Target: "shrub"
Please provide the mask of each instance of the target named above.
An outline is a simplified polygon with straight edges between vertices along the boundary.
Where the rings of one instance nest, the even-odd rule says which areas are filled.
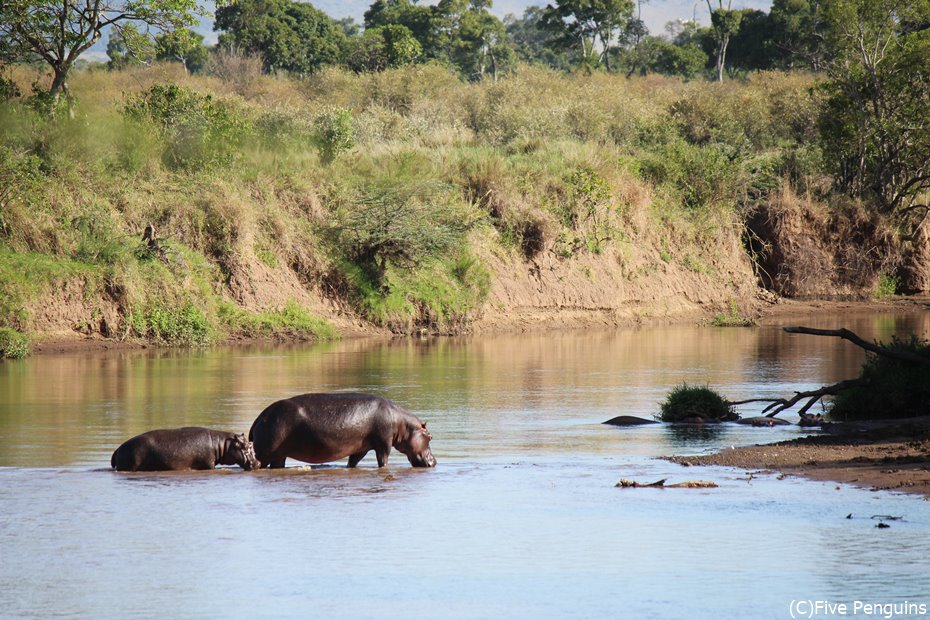
[[[168,345],[186,345],[190,346],[205,345],[213,340],[212,329],[204,311],[189,303],[179,307],[169,307],[156,302],[141,310],[130,311],[127,319],[135,335],[152,340],[159,344]]]
[[[124,115],[135,121],[151,123],[166,141],[163,159],[168,167],[196,169],[229,164],[235,155],[242,140],[250,129],[245,117],[228,105],[217,101],[210,95],[201,95],[190,89],[173,84],[156,84],[147,91],[128,99],[124,108]]]
[[[895,295],[899,285],[898,279],[894,275],[884,274],[880,275],[873,291],[873,297],[876,299],[886,299]]]
[[[332,163],[340,153],[349,151],[354,146],[354,136],[351,112],[347,109],[339,107],[328,107],[314,119],[315,137],[322,161],[326,164]]]
[[[273,337],[286,336],[330,340],[338,337],[337,332],[327,322],[312,315],[293,301],[289,301],[284,308],[277,310],[270,310],[254,314],[231,305],[225,305],[220,307],[220,320],[231,330],[247,337]]]
[[[376,283],[380,282],[389,264],[411,267],[429,257],[435,257],[463,243],[465,233],[475,225],[474,215],[463,209],[452,188],[443,184],[432,182],[403,184],[380,183],[363,190],[353,204],[344,205],[338,210],[327,232],[335,248],[348,259],[363,268]]]
[[[716,327],[749,327],[755,325],[755,321],[748,317],[742,315],[735,301],[731,300],[729,306],[728,312],[723,313],[719,313],[712,319],[711,324]]]
[[[727,401],[717,392],[706,386],[690,386],[685,383],[674,388],[660,406],[660,413],[656,416],[660,421],[670,422],[691,421],[698,418],[708,422],[733,421],[739,418]]]
[[[0,359],[20,359],[26,357],[29,353],[29,341],[27,337],[12,328],[0,327]]]
[[[28,225],[33,218],[29,212],[28,205],[35,196],[39,188],[41,176],[38,158],[22,155],[0,145],[0,239],[13,237],[19,224]]]
[[[869,354],[861,370],[859,377],[863,385],[840,392],[835,398],[829,412],[829,418],[838,421],[883,418],[898,418],[924,416],[930,409],[930,366],[908,363],[884,356]],[[930,342],[912,336],[907,340],[893,339],[887,349],[918,354],[930,358]]]

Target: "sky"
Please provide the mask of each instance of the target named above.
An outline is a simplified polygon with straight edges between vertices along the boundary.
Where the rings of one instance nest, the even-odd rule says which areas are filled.
[[[710,24],[707,0],[642,0],[641,8],[643,20],[652,34],[663,34],[666,23],[680,19],[685,20],[696,18],[700,23]],[[360,24],[363,20],[363,14],[374,0],[313,0],[311,4],[335,18],[352,17]],[[543,6],[550,0],[494,0],[490,11],[501,18],[508,14],[521,15],[527,7],[532,5]],[[734,9],[750,8],[768,11],[771,6],[771,0],[730,0]],[[218,35],[212,29],[212,19],[207,18],[195,29],[205,35],[205,42],[209,45],[215,44]],[[106,61],[106,35],[102,40],[83,57],[89,60]],[[439,0],[420,0],[425,4],[434,4]],[[717,0],[711,0],[711,5],[717,5]]]
[[[643,19],[650,31],[655,34],[663,34],[665,23],[679,19],[690,19],[694,16],[700,22],[709,24],[709,14],[706,0],[644,0],[641,6]],[[371,0],[314,0],[313,5],[336,18],[351,16],[361,23],[364,12],[371,5]],[[490,11],[502,19],[507,13],[522,15],[526,7],[533,5],[543,6],[552,0],[494,0]],[[771,0],[732,0],[732,9],[752,8],[768,11],[771,6]],[[435,1],[423,0],[427,4],[435,4]],[[717,0],[711,0],[712,5],[717,6]]]

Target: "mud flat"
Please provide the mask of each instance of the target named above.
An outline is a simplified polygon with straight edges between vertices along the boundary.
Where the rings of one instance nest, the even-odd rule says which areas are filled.
[[[886,423],[866,423],[850,425],[844,429],[835,424],[822,434],[776,443],[727,449],[711,455],[667,457],[671,461],[686,466],[717,465],[755,471],[767,470],[819,480],[847,483],[875,490],[889,490],[921,495],[930,501],[930,417],[915,420]]]

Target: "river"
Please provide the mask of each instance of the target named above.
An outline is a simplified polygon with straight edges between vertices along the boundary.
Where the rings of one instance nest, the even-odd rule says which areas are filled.
[[[805,608],[792,601],[846,603],[851,617],[855,602],[930,606],[930,503],[914,497],[794,478],[717,468],[684,468],[655,458],[789,438],[805,433],[797,426],[762,429],[733,426],[695,433],[658,425],[625,429],[600,424],[617,414],[651,417],[669,389],[680,383],[708,384],[732,399],[786,395],[856,375],[864,356],[855,346],[835,339],[785,334],[775,327],[721,329],[675,325],[668,327],[414,340],[350,340],[314,345],[44,355],[0,366],[0,616],[14,618],[372,618],[788,618]],[[277,399],[310,391],[372,392],[392,398],[429,422],[438,467],[414,471],[396,451],[387,470],[377,470],[372,453],[353,471],[337,465],[311,468],[290,460],[285,471],[244,472],[234,467],[205,473],[119,474],[109,471],[109,455],[123,440],[149,429],[196,425],[246,432],[260,409]],[[815,327],[848,327],[866,338],[888,339],[895,334],[930,334],[928,313],[798,320]],[[617,489],[618,479],[714,480],[717,489]],[[887,530],[875,529],[876,514],[904,516]]]

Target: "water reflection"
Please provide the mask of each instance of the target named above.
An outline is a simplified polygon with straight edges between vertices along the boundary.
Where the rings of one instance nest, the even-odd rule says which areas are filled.
[[[719,445],[719,441],[725,436],[727,424],[720,423],[716,424],[673,424],[665,426],[664,430],[672,447],[686,447],[692,449],[702,444]]]
[[[378,393],[395,399],[429,421],[440,446],[454,456],[464,456],[469,450],[526,452],[565,449],[567,444],[589,440],[573,436],[578,422],[594,424],[619,414],[651,417],[669,389],[682,382],[712,385],[732,399],[781,396],[855,375],[864,356],[858,348],[837,339],[790,335],[776,328],[720,329],[679,326],[650,329],[504,335],[447,339],[350,340],[313,346],[261,346],[238,349],[162,350],[45,356],[0,364],[0,428],[8,449],[0,453],[0,466],[104,465],[112,449],[128,438],[150,429],[200,425],[243,432],[264,406],[282,397],[312,391],[355,390]],[[888,340],[894,333],[928,334],[930,313],[866,317],[809,317],[796,320],[816,327],[847,326],[866,338]],[[758,413],[748,406],[744,415]],[[683,442],[688,432],[676,435]]]

